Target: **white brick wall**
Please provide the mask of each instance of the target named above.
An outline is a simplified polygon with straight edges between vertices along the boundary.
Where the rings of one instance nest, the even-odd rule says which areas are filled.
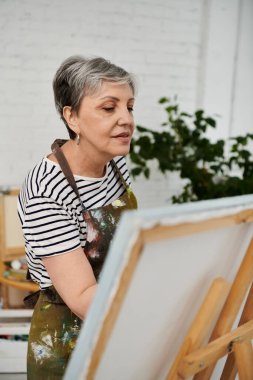
[[[235,90],[231,99],[231,116],[230,118],[231,122],[230,129],[231,135],[243,134],[250,131],[253,134],[253,21],[253,0],[241,0],[240,17],[240,22],[238,26],[238,40],[236,56],[235,55],[236,63],[234,73],[234,86]]]
[[[249,132],[253,133],[253,45],[252,41],[253,31],[253,0],[210,0],[206,19],[207,27],[204,44],[205,48],[205,52],[203,65],[204,69],[202,85],[200,89],[199,105],[211,114],[219,114],[219,131],[214,130],[211,135],[216,140],[218,131],[219,137],[226,138]]]
[[[199,102],[203,77],[203,21],[206,16],[208,0],[127,0],[123,2],[115,0],[76,0],[72,2],[65,0],[0,0],[0,7],[0,126],[1,130],[0,149],[1,153],[0,168],[0,186],[20,185],[29,169],[44,155],[48,153],[50,144],[54,138],[67,136],[63,125],[59,119],[54,108],[51,84],[52,78],[61,61],[72,54],[101,55],[124,67],[137,75],[139,86],[135,115],[136,123],[155,128],[162,122],[165,115],[157,103],[158,97],[178,94],[180,102],[185,109],[193,110]],[[168,182],[156,173],[148,183],[139,179],[135,185],[140,198],[141,207],[163,204],[168,197],[168,193],[176,186],[175,180]]]

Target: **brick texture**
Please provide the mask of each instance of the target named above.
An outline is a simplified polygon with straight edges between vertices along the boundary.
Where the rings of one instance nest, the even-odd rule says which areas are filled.
[[[1,157],[0,164],[0,187],[20,186],[27,172],[41,157],[49,152],[50,144],[54,138],[67,136],[63,125],[55,111],[51,84],[54,73],[62,60],[73,54],[82,54],[88,56],[102,56],[136,74],[139,88],[135,111],[135,119],[138,124],[153,128],[158,127],[165,117],[164,111],[157,103],[158,97],[178,95],[181,105],[187,110],[193,110],[196,104],[201,58],[201,52],[204,0],[128,0],[121,2],[114,0],[94,1],[78,0],[72,2],[65,0],[42,0],[38,1],[28,0],[0,0],[0,81],[1,85],[0,98],[1,135],[0,144]],[[175,187],[175,179],[171,182],[155,173],[148,183],[141,179],[134,183],[140,198],[141,208],[166,203],[170,193]],[[157,198],[157,188],[160,194]]]

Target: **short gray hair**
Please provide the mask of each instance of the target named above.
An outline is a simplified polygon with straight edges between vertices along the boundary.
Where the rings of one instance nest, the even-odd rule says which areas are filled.
[[[75,132],[71,130],[63,116],[63,108],[67,106],[71,107],[74,111],[78,112],[81,101],[85,95],[93,95],[102,85],[103,81],[109,81],[123,83],[121,84],[128,83],[134,94],[136,90],[135,81],[133,75],[129,73],[122,68],[113,64],[109,61],[101,57],[91,58],[85,58],[78,55],[72,56],[63,61],[56,73],[53,80],[53,85],[55,104],[57,110],[61,118],[66,126],[71,139],[75,139],[76,135]]]

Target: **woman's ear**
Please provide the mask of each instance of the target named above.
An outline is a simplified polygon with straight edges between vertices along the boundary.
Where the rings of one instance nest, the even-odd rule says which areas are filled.
[[[75,111],[74,112],[70,106],[65,106],[63,109],[63,116],[67,123],[70,129],[77,134],[80,133],[78,124],[77,115]]]

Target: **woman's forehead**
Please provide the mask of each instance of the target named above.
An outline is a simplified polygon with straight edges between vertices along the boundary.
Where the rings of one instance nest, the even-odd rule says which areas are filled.
[[[125,82],[123,83],[117,82],[103,81],[101,87],[91,96],[94,98],[98,99],[102,99],[108,97],[122,97],[130,99],[134,99],[133,91],[129,84]]]

